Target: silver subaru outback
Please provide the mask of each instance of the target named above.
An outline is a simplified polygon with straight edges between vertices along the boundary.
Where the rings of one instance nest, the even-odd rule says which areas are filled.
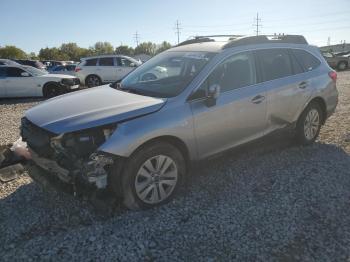
[[[190,163],[264,136],[275,130],[290,127],[294,129],[296,140],[305,146],[314,142],[327,118],[334,112],[338,101],[338,93],[336,87],[336,73],[327,65],[318,48],[308,45],[303,36],[285,35],[277,36],[239,37],[224,41],[198,37],[194,41],[186,42],[156,56],[130,73],[120,82],[110,86],[106,85],[53,98],[28,110],[22,120],[21,133],[23,141],[27,142],[33,165],[37,171],[30,173],[33,178],[43,184],[49,183],[78,194],[96,195],[100,192],[106,192],[122,198],[125,206],[131,209],[144,209],[165,203],[173,197],[186,176]]]

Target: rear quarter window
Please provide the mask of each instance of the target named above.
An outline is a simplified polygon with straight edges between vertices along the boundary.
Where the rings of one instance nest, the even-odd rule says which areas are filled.
[[[299,64],[304,68],[304,71],[309,71],[313,70],[319,66],[321,62],[314,56],[308,52],[304,50],[297,49],[293,49],[292,52],[294,55]]]
[[[97,62],[97,58],[95,59],[87,59],[85,65],[86,66],[96,66]]]

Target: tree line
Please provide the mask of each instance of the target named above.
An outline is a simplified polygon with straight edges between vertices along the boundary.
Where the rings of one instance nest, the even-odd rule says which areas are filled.
[[[76,43],[64,43],[59,47],[45,48],[41,48],[38,54],[32,53],[34,52],[28,53],[24,52],[23,50],[15,46],[8,45],[3,47],[0,46],[0,58],[11,59],[24,59],[47,60],[79,61],[83,57],[98,55],[111,54],[121,54],[129,56],[132,56],[140,54],[146,54],[152,56],[168,49],[171,48],[171,43],[164,41],[160,44],[156,44],[151,42],[143,42],[139,44],[136,48],[131,47],[127,45],[121,45],[114,48],[112,44],[108,42],[97,42],[92,46],[88,48],[79,47]]]

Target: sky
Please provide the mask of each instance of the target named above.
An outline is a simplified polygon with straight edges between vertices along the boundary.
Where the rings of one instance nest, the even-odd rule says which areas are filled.
[[[175,26],[177,20],[180,25],[180,42],[194,35],[227,34],[255,35],[256,14],[259,13],[261,27],[259,29],[261,34],[283,33],[288,34],[301,34],[305,36],[309,43],[320,46],[327,45],[328,36],[331,44],[338,44],[342,41],[350,42],[350,0],[223,0],[176,0],[170,1],[162,0],[131,0],[125,1],[119,0],[51,0],[0,0],[1,27],[0,32],[0,46],[14,45],[28,52],[38,52],[40,48],[60,46],[62,43],[75,42],[82,47],[88,47],[99,41],[107,41],[116,46],[126,44],[135,47],[136,43],[134,36],[138,32],[140,42],[147,41],[159,43],[165,40],[173,44],[177,44],[177,38]]]

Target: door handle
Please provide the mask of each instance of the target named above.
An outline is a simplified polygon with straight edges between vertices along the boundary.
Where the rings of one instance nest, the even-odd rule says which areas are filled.
[[[305,81],[304,81],[300,83],[299,84],[299,88],[301,89],[305,89],[308,85],[309,84]]]
[[[259,104],[263,101],[265,100],[265,96],[259,95],[256,96],[250,101],[255,104]]]

